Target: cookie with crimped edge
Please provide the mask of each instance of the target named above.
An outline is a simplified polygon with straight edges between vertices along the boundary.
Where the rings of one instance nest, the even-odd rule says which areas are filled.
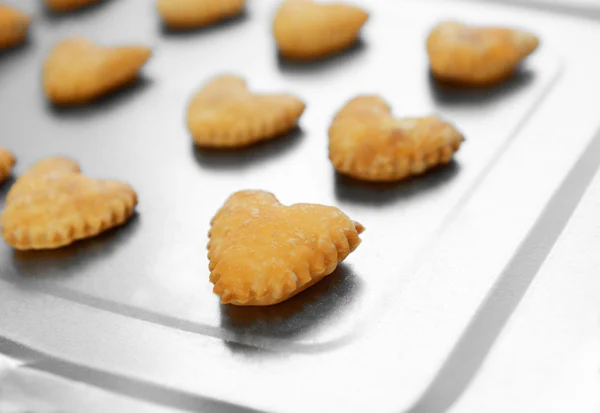
[[[63,12],[69,12],[73,11],[98,3],[103,0],[44,0],[47,8],[54,12],[60,13]]]
[[[7,149],[0,147],[0,183],[6,180],[10,175],[12,168],[16,161],[14,157]]]
[[[464,139],[460,132],[452,125],[435,116],[397,119],[391,114],[391,109],[384,100],[376,96],[363,95],[350,100],[336,115],[329,129],[329,158],[338,172],[358,179],[372,181],[397,181],[412,175],[418,175],[438,165],[448,163],[459,148]]]
[[[19,177],[8,193],[4,210],[0,218],[2,229],[2,236],[9,245],[18,250],[30,250],[53,249],[68,245],[78,240],[95,236],[102,232],[125,223],[133,214],[137,201],[136,192],[127,184],[116,181],[97,180],[86,177],[81,174],[77,163],[69,159],[60,157],[52,157],[40,161]]]
[[[306,60],[322,58],[341,51],[353,45],[357,40],[362,27],[368,19],[368,13],[361,8],[341,2],[320,4],[309,0],[284,0],[279,7],[275,15],[273,25],[273,33],[281,55],[286,58],[296,60]]]
[[[214,285],[213,291],[220,296],[222,303],[243,306],[263,306],[277,304],[310,287],[331,273],[361,242],[359,235],[365,230],[362,225],[353,221],[335,207],[313,204],[296,204],[289,206],[282,205],[273,194],[262,191],[241,191],[232,195],[211,221],[208,249],[210,280]]]
[[[31,19],[28,15],[13,7],[6,5],[0,4],[0,50],[11,48],[20,45],[25,41],[31,21]]]
[[[244,146],[279,136],[295,128],[300,117],[304,113],[305,105],[298,97],[288,94],[255,94],[249,91],[244,80],[238,77],[230,75],[223,75],[210,80],[191,100],[187,109],[187,125],[196,145],[202,147],[225,148]]]
[[[246,0],[157,0],[156,6],[159,14],[162,20],[167,27],[176,30],[186,30],[211,25],[223,20],[232,18],[242,13],[245,6]]]
[[[539,40],[535,35],[525,31],[507,28],[470,26],[459,22],[447,21],[436,26],[431,32],[427,40],[427,46],[431,71],[433,75],[441,81],[466,85],[481,86],[492,85],[507,79],[514,74],[522,60],[535,51],[539,44]]]
[[[135,46],[104,47],[86,39],[74,37],[61,41],[55,46],[46,59],[43,68],[43,88],[48,99],[58,105],[72,105],[83,104],[101,97],[136,80],[140,69],[151,56],[151,50],[147,47]]]

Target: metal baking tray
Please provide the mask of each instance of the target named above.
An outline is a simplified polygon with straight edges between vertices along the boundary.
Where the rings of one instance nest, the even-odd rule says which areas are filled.
[[[486,2],[517,6],[552,11],[563,14],[567,14],[590,19],[600,20],[600,0],[470,0],[477,2]]]
[[[478,370],[477,377],[449,412],[481,412],[492,413],[515,412],[597,412],[600,405],[600,395],[598,391],[600,362],[598,316],[600,312],[600,280],[598,273],[600,262],[596,247],[600,234],[600,220],[597,213],[600,202],[600,172],[596,171],[592,182],[593,166],[600,155],[600,141],[599,137],[562,184],[568,191],[559,191],[550,203],[538,224],[539,231],[532,231],[520,255],[532,257],[528,261],[529,271],[517,270],[504,272],[493,296],[482,308],[501,307],[494,316],[497,320],[504,318],[506,325],[495,339],[493,349]],[[571,204],[575,198],[565,196],[569,190],[581,193],[586,186],[587,190],[574,212],[564,204]],[[513,307],[516,316],[507,317]],[[562,231],[558,238],[555,233]]]
[[[0,244],[0,347],[31,360],[30,366],[129,397],[179,410],[304,412],[309,411],[395,411],[434,412],[462,391],[477,371],[477,364],[468,364],[456,387],[445,369],[463,361],[453,355],[465,341],[462,334],[565,178],[580,159],[600,122],[590,105],[577,106],[594,96],[600,64],[590,54],[592,39],[600,37],[599,27],[570,18],[473,3],[364,1],[372,14],[360,42],[348,52],[322,62],[296,65],[279,59],[269,29],[276,1],[250,1],[242,17],[208,29],[180,34],[162,29],[151,5],[145,1],[108,1],[84,12],[65,17],[51,16],[29,4],[36,16],[29,44],[0,57],[0,142],[18,156],[16,176],[41,157],[58,154],[75,158],[88,176],[126,180],[137,190],[140,202],[135,218],[124,227],[58,251],[22,253]],[[230,193],[247,187],[273,191],[283,203],[314,202],[337,206],[367,227],[361,246],[333,274],[309,290],[280,305],[264,308],[223,307],[211,292],[205,248],[210,219]],[[455,123],[468,139],[452,164],[400,184],[366,185],[335,174],[327,158],[327,128],[332,117],[345,101],[361,92],[384,95],[398,116],[439,114]],[[298,130],[286,137],[236,152],[196,150],[184,125],[185,106],[192,93],[210,77],[223,72],[241,74],[255,91],[289,91],[302,97],[308,105]],[[441,19],[457,17],[474,23],[520,25],[540,34],[542,46],[511,81],[492,89],[464,90],[438,85],[429,74],[424,44],[429,29]],[[154,53],[137,84],[97,103],[82,108],[58,109],[45,102],[40,87],[40,66],[52,45],[67,35],[83,35],[105,44],[140,43],[152,45]],[[485,334],[503,327],[492,322]],[[2,201],[11,183],[1,186]],[[567,195],[576,203],[581,193]]]

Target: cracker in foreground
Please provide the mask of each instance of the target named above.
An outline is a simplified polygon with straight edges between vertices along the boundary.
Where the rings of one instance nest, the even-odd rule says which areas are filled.
[[[365,230],[362,225],[353,221],[335,207],[312,204],[283,205],[270,193],[262,191],[242,191],[232,195],[212,219],[208,248],[210,280],[214,285],[214,292],[220,296],[222,303],[243,306],[265,306],[279,303],[310,287],[331,273],[361,242],[359,235]]]
[[[388,105],[379,97],[366,95],[357,97],[348,102],[336,115],[329,129],[329,158],[338,172],[358,179],[370,181],[394,181],[403,179],[412,175],[418,175],[438,165],[448,163],[459,148],[464,139],[460,132],[452,125],[435,116],[398,119],[394,118]]]
[[[8,193],[4,210],[0,218],[3,239],[12,247],[19,250],[53,249],[68,245],[78,240],[92,237],[111,228],[124,224],[132,215],[137,202],[136,192],[127,184],[115,181],[95,180],[81,175],[78,164],[68,158],[54,157],[40,161],[19,177]]]
[[[54,12],[68,12],[80,9],[102,1],[103,0],[44,0],[47,7]]]
[[[195,143],[201,147],[227,148],[245,146],[264,140],[276,137],[295,128],[300,117],[304,111],[305,105],[298,97],[287,94],[254,94],[249,91],[244,80],[236,76],[224,75],[215,78],[203,87],[191,100],[187,109],[187,124]]]
[[[308,0],[284,0],[276,12],[273,25],[273,33],[279,48],[281,55],[289,59],[302,60],[318,59],[341,51],[353,45],[357,40],[360,30],[368,18],[368,13],[363,9],[344,3],[325,3],[321,4]]]
[[[223,20],[231,18],[241,14],[245,6],[246,0],[157,0],[156,7],[161,18],[167,27],[177,30],[186,30],[211,25]]]
[[[25,41],[31,21],[29,16],[15,8],[6,5],[0,4],[0,50],[11,48],[21,44]]]
[[[449,21],[441,23],[432,30],[427,41],[427,47],[432,74],[440,80],[453,83],[478,86],[493,85],[509,78],[514,74],[522,60],[535,51],[539,44],[538,38],[534,35],[525,31],[506,28],[469,26],[461,23]]]
[[[0,183],[6,180],[10,175],[12,168],[16,161],[14,157],[7,149],[0,147]]]
[[[83,38],[69,38],[57,44],[46,59],[43,69],[43,85],[45,93],[49,100],[58,105],[74,105],[87,103],[135,81],[141,68],[151,56],[151,51],[148,47],[136,46],[108,47],[101,46]]]

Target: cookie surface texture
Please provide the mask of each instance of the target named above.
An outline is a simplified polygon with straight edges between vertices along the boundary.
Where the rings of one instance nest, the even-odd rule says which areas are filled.
[[[0,50],[11,48],[23,43],[26,39],[31,19],[29,16],[15,8],[6,5],[0,4]]]
[[[0,147],[0,184],[6,180],[10,175],[12,168],[16,161],[14,157],[7,149]]]
[[[329,157],[335,168],[341,173],[358,179],[370,181],[397,181],[412,175],[418,175],[438,165],[448,163],[465,139],[455,127],[435,116],[398,119],[393,116],[387,103],[377,96],[364,95],[352,99],[337,113],[329,129]]]
[[[156,5],[159,15],[167,27],[177,30],[183,30],[201,27],[213,24],[226,19],[234,17],[242,13],[245,6],[246,0],[158,0]]]
[[[443,22],[432,30],[427,41],[427,47],[432,74],[440,80],[453,83],[478,86],[492,85],[503,81],[512,76],[518,68],[520,62],[536,50],[539,44],[538,38],[534,35],[525,31],[506,28],[469,26],[458,22]]]
[[[279,136],[295,128],[300,117],[304,111],[305,105],[298,97],[288,94],[254,94],[249,91],[244,80],[236,76],[224,75],[213,79],[195,94],[188,105],[187,114],[187,122],[188,128],[196,144],[201,147],[223,148],[244,146]]]
[[[90,179],[80,174],[78,163],[66,158],[54,157],[40,161],[19,177],[8,193],[4,210],[0,218],[3,239],[13,248],[21,250],[44,249],[53,249],[68,245],[77,240],[92,237],[102,232],[125,223],[132,215],[137,202],[136,192],[127,184],[115,181],[99,180]]]
[[[307,0],[284,0],[279,7],[275,15],[273,26],[273,33],[279,48],[281,55],[289,59],[298,60],[318,59],[341,51],[351,46],[357,41],[360,30],[368,18],[368,13],[363,9],[344,3],[318,3]]]
[[[73,105],[87,103],[126,85],[137,79],[139,71],[151,55],[151,51],[148,47],[138,46],[104,47],[83,38],[70,38],[59,43],[55,46],[46,59],[43,69],[43,85],[45,93],[49,100],[59,105]]]
[[[45,0],[45,3],[48,8],[54,12],[68,12],[80,9],[102,1],[103,0]]]
[[[214,285],[213,291],[221,297],[221,302],[242,306],[262,306],[275,304],[285,300],[313,285],[334,271],[337,265],[356,249],[360,242],[359,234],[364,230],[362,225],[353,221],[335,207],[312,204],[295,204],[291,206],[284,206],[270,193],[262,191],[242,191],[232,195],[212,220],[208,248],[210,280]]]

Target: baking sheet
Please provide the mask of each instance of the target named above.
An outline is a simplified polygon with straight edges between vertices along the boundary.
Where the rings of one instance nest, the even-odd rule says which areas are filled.
[[[358,47],[326,63],[304,66],[289,65],[278,59],[268,31],[273,2],[251,1],[244,18],[198,33],[175,35],[161,31],[152,9],[136,1],[108,2],[76,17],[59,18],[38,14],[30,45],[0,58],[0,107],[11,113],[0,118],[3,131],[0,141],[19,155],[17,174],[41,156],[58,153],[75,157],[88,175],[130,181],[141,196],[137,217],[125,227],[63,250],[47,253],[15,253],[0,246],[0,335],[69,361],[51,368],[57,375],[90,370],[99,374],[78,374],[81,380],[100,387],[111,387],[102,372],[158,386],[174,398],[161,402],[190,411],[190,400],[227,401],[221,411],[237,406],[270,411],[364,410],[369,406],[383,412],[408,408],[433,380],[445,360],[453,348],[472,315],[587,142],[589,125],[598,126],[591,109],[568,110],[576,98],[591,93],[589,75],[596,66],[566,44],[590,29],[583,24],[467,4],[369,2],[373,16]],[[337,273],[287,303],[267,309],[222,308],[210,291],[205,248],[209,219],[231,191],[248,187],[272,190],[284,202],[318,202],[336,205],[368,227],[363,243]],[[410,181],[391,186],[367,186],[335,176],[326,156],[326,129],[333,113],[350,97],[363,92],[383,93],[399,116],[437,112],[455,122],[468,137],[454,164]],[[300,94],[309,103],[298,132],[288,137],[235,154],[196,151],[183,124],[185,103],[196,87],[220,70],[242,73],[256,90],[286,90]],[[513,82],[492,91],[464,92],[437,88],[427,73],[423,42],[427,29],[439,20],[460,15],[477,23],[514,23],[544,29],[544,44]],[[156,50],[140,84],[103,102],[80,110],[56,110],[45,103],[39,90],[39,66],[52,44],[69,34],[83,34],[106,43],[148,41]],[[469,363],[461,385],[478,372]],[[418,409],[430,405],[420,399],[413,411],[442,411]],[[556,132],[569,125],[567,141]],[[151,398],[153,391],[134,395]]]
[[[466,92],[438,85],[428,73],[424,43],[428,30],[437,19],[417,19],[405,24],[393,37],[389,33],[394,24],[375,12],[360,43],[349,52],[323,63],[298,65],[279,60],[268,31],[273,2],[253,2],[242,19],[213,32],[175,35],[158,31],[153,14],[139,2],[106,5],[107,12],[80,28],[68,30],[103,42],[110,21],[112,42],[126,42],[144,33],[144,43],[153,45],[154,56],[143,72],[143,79],[130,90],[84,109],[56,109],[45,102],[39,88],[39,63],[56,37],[33,43],[2,72],[0,104],[24,115],[3,118],[3,143],[18,156],[17,175],[43,156],[58,154],[76,158],[87,175],[129,181],[139,194],[138,214],[126,227],[58,251],[21,253],[0,245],[0,276],[25,288],[33,288],[106,310],[210,336],[273,349],[281,346],[303,352],[329,346],[353,334],[391,290],[399,294],[409,265],[509,143],[519,125],[551,87],[560,70],[559,58],[547,47],[540,50],[513,80],[495,89]],[[283,203],[314,202],[337,206],[367,227],[363,244],[335,273],[307,292],[280,305],[267,308],[240,308],[220,305],[209,282],[205,247],[210,219],[230,193],[247,187],[273,191]],[[389,101],[398,116],[418,116],[437,113],[456,124],[468,139],[452,164],[406,182],[388,185],[363,184],[335,174],[327,156],[327,128],[334,114],[349,98],[362,93],[379,93]],[[296,92],[308,105],[297,131],[280,139],[236,152],[203,151],[195,148],[183,122],[186,103],[193,91],[213,76],[223,72],[242,74],[255,90]],[[133,25],[139,35],[130,35],[128,21],[131,14],[140,16]],[[21,102],[11,101],[25,87]],[[411,58],[408,65],[394,49]]]
[[[528,7],[536,9],[550,11],[562,14],[572,15],[589,19],[600,20],[600,0],[513,0],[471,0],[478,2],[488,2],[506,5],[511,5],[519,7]]]
[[[482,307],[477,317],[480,321],[496,306],[495,319],[507,324],[494,342],[494,350],[483,363],[473,383],[449,411],[454,413],[484,411],[489,413],[538,411],[559,413],[571,411],[597,413],[600,407],[599,377],[600,359],[600,330],[598,322],[600,311],[600,281],[598,277],[599,259],[595,246],[600,238],[600,221],[597,212],[600,201],[600,174],[597,169],[597,160],[600,155],[600,131],[562,185],[562,190],[557,192],[536,226],[539,230],[532,232],[515,261],[525,262],[530,271],[524,271],[516,265],[504,273],[493,294]],[[568,204],[581,200],[578,206]],[[570,196],[573,192],[586,195]],[[516,316],[510,317],[511,309]]]
[[[112,411],[123,412],[154,413],[177,413],[183,411],[165,407],[149,402],[143,402],[136,399],[118,395],[83,383],[69,380],[43,371],[44,365],[32,365],[0,354],[0,413],[21,413],[25,412],[46,413],[69,412],[105,412],[109,405]]]

